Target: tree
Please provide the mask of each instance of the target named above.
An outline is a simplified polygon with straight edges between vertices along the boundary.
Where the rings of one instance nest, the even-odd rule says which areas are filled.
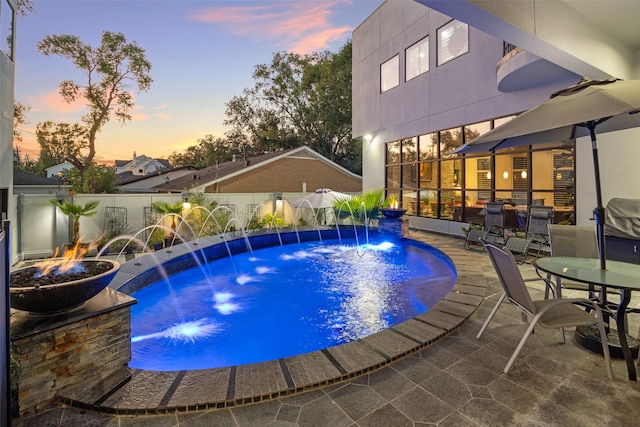
[[[98,164],[94,162],[89,168],[83,177],[81,177],[79,171],[74,168],[63,173],[62,179],[64,183],[71,186],[70,191],[77,193],[91,194],[106,193],[116,193],[116,185],[117,175],[114,168],[106,165]]]
[[[100,201],[95,201],[89,202],[83,205],[77,204],[70,201],[59,201],[51,198],[50,203],[59,208],[63,214],[70,216],[73,224],[73,234],[72,245],[76,245],[80,237],[79,230],[79,224],[80,218],[84,216],[89,217],[93,216],[98,213],[96,209]]]
[[[212,165],[218,162],[222,163],[232,159],[233,154],[240,152],[241,148],[237,143],[233,143],[231,139],[227,138],[214,137],[211,135],[206,135],[205,138],[197,140],[197,145],[190,146],[182,153],[173,152],[169,157],[169,161],[173,167],[180,166],[190,165],[198,167],[204,167]]]
[[[30,0],[17,0],[17,11],[18,15],[22,16],[26,16],[29,13],[34,11],[34,7],[32,1]]]
[[[59,84],[59,92],[65,101],[70,103],[79,99],[87,100],[88,112],[82,118],[84,125],[67,125],[76,128],[84,127],[86,134],[86,152],[75,147],[63,150],[66,159],[77,167],[83,180],[87,171],[91,166],[96,153],[95,143],[97,134],[104,125],[113,117],[124,124],[131,120],[130,111],[134,105],[131,86],[136,85],[138,91],[148,91],[153,80],[150,75],[151,64],[147,59],[144,50],[135,42],[128,42],[123,34],[106,31],[102,33],[101,45],[95,48],[82,42],[76,35],[51,35],[38,42],[38,50],[46,56],[55,55],[71,60],[76,67],[83,72],[86,79],[84,85],[67,79]]]
[[[37,141],[41,148],[40,155],[40,159],[45,168],[61,163],[66,160],[73,164],[79,171],[88,170],[89,164],[84,167],[87,160],[89,145],[87,129],[80,124],[56,123],[49,121],[38,123],[36,127],[36,135]]]
[[[153,202],[152,206],[156,211],[162,215],[171,215],[172,222],[171,225],[171,230],[175,233],[177,229],[177,225],[176,216],[181,215],[184,208],[183,202],[177,202],[172,204],[167,202]]]
[[[25,113],[32,108],[28,106],[25,106],[18,102],[14,102],[14,110],[13,133],[13,139],[14,143],[23,141],[21,132],[18,126],[23,126],[27,124]]]
[[[308,145],[323,155],[354,170],[361,170],[357,158],[352,157],[353,143],[351,136],[351,42],[347,42],[338,53],[325,52],[302,55],[286,52],[275,53],[270,64],[257,65],[252,76],[256,82],[253,88],[244,89],[243,94],[232,98],[227,104],[225,125],[230,126],[234,140],[245,141],[256,151],[266,151]]]

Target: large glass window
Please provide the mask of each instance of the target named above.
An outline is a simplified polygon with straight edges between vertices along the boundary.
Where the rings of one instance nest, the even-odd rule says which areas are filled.
[[[387,194],[396,194],[409,215],[437,218],[465,222],[483,223],[483,205],[490,201],[503,201],[507,208],[507,227],[523,227],[527,209],[531,205],[554,206],[555,222],[574,223],[575,183],[574,144],[560,142],[502,149],[489,153],[473,153],[464,155],[448,154],[452,149],[488,131],[497,120],[458,127],[387,143]]]
[[[426,73],[429,69],[429,38],[426,37],[405,50],[405,80],[407,81],[412,79],[421,74]]]
[[[469,51],[468,25],[462,22],[456,20],[452,20],[437,30],[437,62],[438,66],[442,65],[451,60]]]
[[[396,55],[381,65],[381,92],[385,92],[399,85],[399,55]]]

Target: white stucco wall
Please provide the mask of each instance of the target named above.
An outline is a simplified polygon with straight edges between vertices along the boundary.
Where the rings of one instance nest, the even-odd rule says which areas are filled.
[[[353,32],[353,135],[357,138],[369,133],[375,137],[371,142],[363,141],[363,186],[365,190],[384,187],[384,143],[395,140],[482,121],[524,111],[546,100],[551,93],[576,82],[575,75],[514,92],[503,93],[498,90],[496,68],[503,55],[503,41],[469,26],[469,52],[441,66],[436,65],[436,29],[452,19],[412,0],[386,1]],[[404,65],[405,49],[428,35],[429,39],[430,59],[429,71],[407,82],[404,81],[405,69]],[[400,86],[380,94],[380,65],[395,54],[400,54]]]
[[[504,93],[497,89],[496,66],[502,57],[502,40],[469,26],[470,52],[439,67],[436,64],[436,29],[451,19],[412,0],[386,1],[355,30],[353,36],[353,135],[357,138],[369,133],[375,137],[369,142],[363,139],[363,186],[365,190],[384,187],[384,146],[387,142],[524,111],[544,101],[556,90],[576,83],[575,76],[569,76],[522,90]],[[598,134],[603,204],[615,197],[640,198],[640,188],[637,184],[636,170],[640,164],[640,129]],[[577,143],[576,162],[576,221],[578,225],[595,224],[591,219],[596,199],[590,138],[580,138]],[[430,38],[430,66],[428,72],[409,81],[404,81],[404,50],[428,34]],[[395,54],[400,54],[400,86],[380,94],[380,65]],[[451,234],[461,234],[460,225],[454,222],[411,217],[411,225]],[[462,20],[469,9],[461,6],[472,2],[435,2],[440,10],[450,10]],[[547,41],[557,39],[561,34],[538,19],[538,33]],[[591,56],[585,54],[586,43],[575,46],[583,60]],[[521,41],[537,47],[532,38],[508,40],[516,45]],[[472,14],[467,17],[470,22],[478,23],[481,19]],[[566,50],[568,41],[564,36],[559,50]],[[501,9],[501,13],[513,14],[521,12]],[[488,33],[493,28],[501,34],[495,26],[485,26]],[[528,24],[521,21],[519,28],[525,28]]]
[[[635,128],[621,131],[598,134],[597,139],[603,205],[606,207],[607,203],[613,198],[627,198],[640,199],[640,185],[638,180],[640,164],[640,128]],[[592,216],[593,209],[596,205],[594,166],[590,138],[586,137],[577,140],[576,155],[576,218],[577,225],[593,225]]]

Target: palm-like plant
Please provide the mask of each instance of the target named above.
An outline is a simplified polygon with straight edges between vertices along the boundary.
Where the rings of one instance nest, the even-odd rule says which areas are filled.
[[[171,228],[174,233],[176,232],[177,228],[176,216],[182,214],[183,208],[183,202],[180,201],[172,204],[167,202],[153,202],[152,207],[159,213],[163,215],[169,214],[173,214],[172,219]]]
[[[357,194],[349,198],[334,200],[333,205],[334,210],[341,218],[352,214],[355,219],[362,223],[369,222],[374,219],[377,219],[380,215],[380,210],[383,204],[383,198],[384,192],[383,188],[378,190],[371,190]]]
[[[51,199],[50,202],[61,210],[63,214],[70,216],[73,224],[73,234],[72,245],[76,245],[80,237],[79,229],[80,225],[79,221],[81,217],[90,217],[97,214],[96,208],[100,202],[98,201],[92,201],[85,204],[76,204],[70,201],[60,201],[55,199]]]

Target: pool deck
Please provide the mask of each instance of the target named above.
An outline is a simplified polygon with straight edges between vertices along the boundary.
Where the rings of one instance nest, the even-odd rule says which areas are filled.
[[[615,381],[607,381],[602,356],[579,347],[568,334],[567,344],[560,344],[558,331],[536,330],[508,375],[502,369],[525,328],[516,309],[504,303],[481,340],[476,340],[475,335],[499,295],[499,284],[486,254],[478,251],[464,251],[462,240],[413,231],[410,237],[432,244],[445,252],[455,263],[459,277],[456,286],[443,301],[426,313],[392,328],[356,342],[308,354],[265,363],[196,371],[158,372],[125,369],[108,382],[77,387],[60,395],[61,405],[34,415],[13,420],[16,426],[73,425],[130,425],[313,426],[514,425],[610,425],[636,422],[640,414],[640,388],[637,383],[627,381],[624,361],[613,361]],[[526,278],[536,275],[526,263],[521,269]],[[631,332],[637,330],[638,320],[630,316]],[[639,305],[636,295],[631,304]]]

